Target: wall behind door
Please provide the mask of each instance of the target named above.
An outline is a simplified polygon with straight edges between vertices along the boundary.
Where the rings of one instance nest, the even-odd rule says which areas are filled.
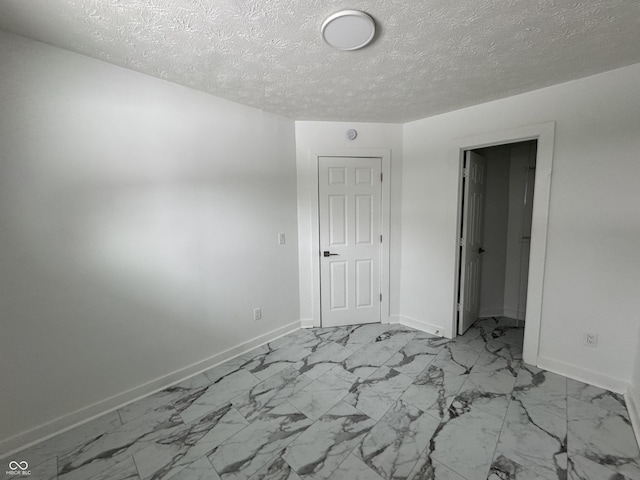
[[[528,255],[528,244],[523,243],[523,236],[530,236],[530,202],[525,206],[524,202],[525,190],[527,186],[527,169],[532,156],[535,163],[535,142],[520,142],[476,150],[488,160],[484,231],[484,255],[482,269],[480,309],[480,317],[505,316],[520,320],[524,319],[524,300],[521,296],[520,286],[522,277],[527,275],[526,263],[521,262],[523,252]],[[525,217],[529,224],[528,230],[523,232]]]
[[[639,152],[640,100],[637,87],[640,76],[640,63],[578,80],[404,124],[401,298],[400,311],[404,314],[452,330],[455,293],[457,210],[458,206],[459,161],[454,148],[456,139],[473,137],[551,121],[556,125],[539,351],[540,362],[556,371],[619,390],[631,379],[638,329],[640,262],[637,243],[640,236],[640,190],[637,185],[640,172]],[[600,333],[598,349],[583,346],[583,332]]]
[[[312,223],[318,221],[311,208],[313,195],[317,200],[317,186],[313,181],[313,169],[316,165],[310,155],[317,154],[330,154],[338,151],[344,153],[350,150],[375,149],[391,149],[391,201],[390,224],[391,235],[390,242],[391,253],[390,266],[390,311],[392,316],[397,316],[399,310],[400,242],[401,189],[402,179],[402,125],[397,124],[342,122],[297,121],[295,125],[296,137],[296,154],[298,182],[298,212],[300,313],[303,325],[319,325],[319,319],[314,319],[313,280],[313,262],[317,262],[318,254],[312,247]],[[358,137],[353,141],[348,139],[346,133],[348,129],[357,129]]]

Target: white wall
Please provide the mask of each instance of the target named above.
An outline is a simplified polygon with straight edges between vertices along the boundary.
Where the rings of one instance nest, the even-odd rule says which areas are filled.
[[[506,145],[477,150],[487,161],[483,239],[484,252],[482,258],[481,286],[480,295],[480,317],[504,316],[505,278],[507,242],[507,231],[509,220],[509,185],[511,150],[511,145]]]
[[[298,222],[300,281],[300,317],[305,326],[319,326],[319,319],[314,318],[313,263],[317,261],[318,252],[313,249],[313,233],[312,222],[317,222],[317,216],[313,214],[313,196],[317,197],[317,186],[313,181],[314,155],[330,154],[352,150],[360,152],[367,149],[386,149],[391,151],[391,178],[390,247],[391,251],[390,266],[390,316],[397,316],[399,307],[401,186],[402,180],[402,126],[398,124],[296,121],[296,150],[298,181]],[[358,136],[353,142],[347,138],[346,131],[353,128],[357,130]]]
[[[640,63],[583,79],[421,120],[404,125],[402,222],[401,313],[452,331],[459,168],[453,148],[455,140],[550,121],[556,121],[554,158],[551,185],[547,250],[538,363],[565,374],[620,391],[631,378],[638,326],[640,267],[638,244],[640,237],[640,189],[637,182],[640,177],[640,94]],[[599,333],[599,344],[596,350],[582,346],[584,331]]]
[[[195,369],[187,367],[255,338],[263,339],[299,325],[296,196],[295,135],[293,121],[2,32],[0,36],[0,318],[1,451],[112,406]],[[262,307],[263,321],[252,321],[252,308]],[[48,427],[22,436],[14,436],[55,419]],[[277,232],[286,232],[287,245],[277,245]],[[122,393],[156,379],[161,379],[133,392]],[[117,397],[84,410],[78,410],[113,396]]]
[[[636,439],[640,445],[640,347],[640,334],[637,341],[635,358],[634,358],[631,382],[625,396],[627,407],[629,413],[636,438]]]
[[[508,222],[506,244],[505,275],[504,306],[504,316],[520,320],[525,320],[526,290],[526,279],[528,262],[530,239],[525,242],[522,237],[531,237],[531,229],[532,193],[534,185],[527,186],[528,170],[530,163],[535,165],[535,149],[530,142],[520,142],[511,146],[511,153],[509,179]],[[525,194],[529,200],[525,205]],[[529,224],[525,226],[525,219]]]

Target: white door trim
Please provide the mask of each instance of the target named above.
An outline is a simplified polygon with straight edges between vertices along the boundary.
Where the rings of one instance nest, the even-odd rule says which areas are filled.
[[[321,327],[320,273],[321,269],[320,261],[319,203],[318,205],[319,191],[318,171],[320,157],[368,157],[381,158],[383,178],[382,187],[382,230],[383,240],[381,248],[381,256],[380,271],[382,300],[381,309],[381,323],[389,323],[390,267],[390,206],[391,184],[391,149],[344,149],[326,152],[310,152],[309,156],[311,165],[310,174],[310,205],[312,252],[312,271],[313,303],[311,325],[307,321],[302,327]]]
[[[459,181],[458,192],[458,212],[456,236],[451,243],[455,246],[455,271],[454,300],[452,306],[451,328],[452,338],[457,334],[457,306],[459,274],[458,270],[459,258],[459,240],[461,233],[461,204],[464,151],[467,150],[530,140],[538,140],[530,250],[529,280],[527,291],[525,334],[523,349],[523,358],[526,363],[537,365],[538,360],[545,267],[550,196],[555,128],[555,121],[471,137],[454,140],[451,147],[452,161],[457,163]]]

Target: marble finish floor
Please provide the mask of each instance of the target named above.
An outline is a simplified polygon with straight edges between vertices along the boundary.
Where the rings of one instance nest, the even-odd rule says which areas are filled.
[[[160,479],[185,480],[373,480],[410,479],[465,480],[640,479],[640,456],[624,401],[619,395],[522,363],[523,329],[507,318],[479,320],[466,334],[450,341],[401,326],[378,324],[297,331],[173,386],[14,455],[16,461],[28,461],[32,479],[63,480],[137,480]]]

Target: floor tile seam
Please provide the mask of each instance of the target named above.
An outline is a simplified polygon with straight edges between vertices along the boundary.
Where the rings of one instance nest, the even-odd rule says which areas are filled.
[[[216,474],[217,474],[219,478],[222,478],[222,474],[218,471],[210,457],[211,457],[213,453],[213,449],[212,451],[204,455],[204,456],[207,460]],[[214,450],[220,446],[222,445],[221,443],[219,446],[214,448]],[[171,478],[168,479],[171,480]]]
[[[611,414],[618,416],[623,416],[619,413],[600,405],[597,405],[591,402],[586,401],[580,398],[577,398],[573,396],[567,395],[567,413],[569,409],[569,399],[575,400],[580,403],[595,408],[609,412]],[[627,414],[625,418],[630,421],[629,412],[627,407],[625,405],[626,414]]]
[[[361,446],[365,439],[369,435],[371,431],[375,426],[375,424],[367,433],[363,435],[359,442],[356,442],[354,446],[350,449],[338,466],[330,472],[327,478],[330,478],[333,474],[339,470],[341,465],[347,461],[350,455],[354,455],[360,460],[369,468],[377,474],[378,472],[369,466],[363,458],[355,452],[357,448]]]
[[[515,388],[515,382],[517,379],[517,372],[515,376],[510,372],[504,372],[502,368],[498,368],[485,370],[475,371],[474,370],[478,365],[477,361],[470,370],[469,375],[476,374],[493,374],[506,377],[512,378],[514,381],[514,387],[511,389]]]
[[[570,454],[567,450],[567,472],[569,469],[569,460],[576,457],[580,457],[584,459],[594,463],[608,470],[612,474],[611,478],[616,478],[614,474],[624,475],[625,480],[633,478],[625,475],[625,474],[618,471],[607,464],[602,464],[591,459],[579,453],[572,453]]]
[[[287,402],[299,411],[304,415],[311,421],[314,423],[318,421],[327,413],[339,403],[343,401],[351,392],[347,391],[343,396],[332,405],[325,411],[316,419],[311,418],[308,416],[303,412],[295,405],[289,401],[289,399],[284,400]],[[367,414],[367,417],[372,418],[368,416]],[[359,409],[356,410],[360,411]]]
[[[530,402],[525,399],[520,398],[516,398],[512,391],[511,400],[514,401],[518,401],[529,408],[543,412],[552,416],[560,421],[565,421],[568,425],[568,411],[564,416],[560,415],[554,411],[545,408]]]
[[[523,468],[530,472],[534,473],[538,476],[542,475],[538,469],[544,469],[546,475],[544,479],[540,478],[537,480],[546,480],[550,477],[547,474],[551,471],[539,465],[524,463],[521,461],[517,461],[507,455],[502,454],[500,455],[504,457],[510,461]],[[567,470],[568,473],[568,467]],[[495,462],[495,457],[494,460]],[[493,461],[492,464],[493,466]]]
[[[252,476],[258,473],[264,466],[268,465],[288,447],[294,443],[296,439],[313,426],[315,422],[294,406],[285,400],[287,403],[311,422],[312,423],[295,435],[292,435],[290,440],[281,448],[276,450],[274,454],[270,456],[258,470]],[[215,472],[222,478],[222,474],[217,470],[210,457],[212,456],[214,450],[224,445],[250,425],[247,426],[226,439],[212,450],[212,451],[205,455]],[[294,472],[296,470],[291,467]]]
[[[139,467],[138,466],[135,458],[134,455],[130,455],[137,473],[138,479],[141,480],[142,480],[142,476],[141,476]]]
[[[508,410],[508,406],[509,406],[511,402],[510,398],[507,404],[507,408],[505,411],[504,415],[500,416],[493,412],[489,411],[489,410],[484,408],[484,406],[480,405],[474,405],[474,407],[489,415],[498,420],[503,422],[503,427],[506,420],[506,414]]]
[[[466,477],[456,469],[451,466],[443,461],[443,460],[438,459],[437,457],[430,454],[429,456],[428,454],[429,459],[434,460],[443,465],[447,468],[455,473],[464,479],[467,480],[467,477]],[[422,454],[426,452],[426,450],[429,446],[428,444],[427,446],[423,452],[421,452],[420,456],[422,456]],[[433,434],[431,438],[429,441],[430,442],[433,437]],[[488,471],[487,473],[487,478],[488,476]],[[445,422],[440,422],[443,423],[447,423]],[[490,472],[490,468],[489,466],[489,470]],[[435,436],[435,431],[434,434]]]
[[[489,472],[487,472],[487,477],[491,470],[491,466],[494,464],[500,443],[500,441],[505,430],[507,423],[507,413],[513,401],[514,401],[512,396],[507,405],[507,409],[504,416],[502,420],[502,424],[501,429],[496,442],[489,469]]]

